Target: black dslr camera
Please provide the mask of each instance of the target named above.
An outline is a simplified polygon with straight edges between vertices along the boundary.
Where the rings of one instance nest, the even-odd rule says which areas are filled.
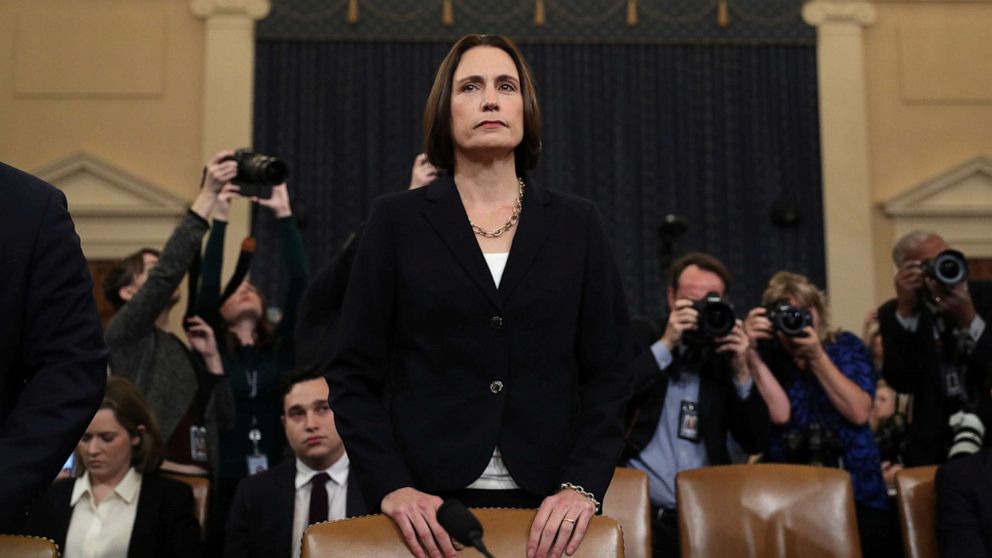
[[[969,270],[967,262],[964,256],[960,251],[949,249],[942,252],[932,259],[923,261],[920,265],[922,271],[924,275],[932,278],[942,284],[946,287],[950,287],[966,280],[968,276]]]
[[[272,187],[285,182],[289,174],[288,165],[282,160],[272,156],[256,153],[249,148],[242,148],[235,151],[234,155],[223,158],[222,161],[232,160],[237,162],[237,176],[230,182],[240,186],[240,194],[245,197],[271,198],[272,194]]]
[[[770,321],[775,329],[790,337],[804,337],[808,334],[803,330],[808,326],[812,325],[812,314],[806,309],[794,306],[786,302],[779,302],[766,306],[767,317]]]
[[[715,292],[709,292],[704,298],[693,302],[693,307],[698,313],[698,332],[709,339],[724,337],[732,331],[736,323],[736,318],[732,305],[721,297]]]
[[[795,464],[806,464],[814,466],[833,467],[840,467],[843,447],[836,435],[825,425],[817,420],[808,424],[806,428],[802,430],[791,431],[785,434],[784,440],[787,462]]]

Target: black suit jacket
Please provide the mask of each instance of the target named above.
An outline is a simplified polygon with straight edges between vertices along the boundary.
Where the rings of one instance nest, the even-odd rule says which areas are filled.
[[[201,538],[201,528],[194,514],[194,502],[191,488],[187,484],[152,473],[143,476],[134,523],[128,549],[128,558],[196,558],[204,555],[204,547]],[[33,508],[22,533],[52,539],[64,550],[73,510],[70,504],[75,479],[66,479],[55,483]]]
[[[770,425],[767,406],[754,385],[746,399],[740,400],[733,381],[733,372],[723,355],[716,355],[700,371],[698,430],[712,465],[728,464],[730,460],[727,444],[728,430],[747,453],[751,454],[763,452],[767,447]],[[634,395],[628,408],[624,450],[620,460],[623,466],[629,459],[638,455],[651,440],[658,426],[668,388],[668,370],[682,365],[676,356],[667,371],[660,370],[650,346],[661,337],[660,329],[646,320],[636,319],[633,323],[635,355],[631,368],[635,381]]]
[[[63,194],[52,186],[0,162],[0,264],[0,457],[0,532],[11,529],[16,514],[27,509],[31,501],[50,485],[100,405],[106,380],[107,353],[92,293],[93,285]]]
[[[951,434],[947,424],[948,417],[959,409],[957,402],[946,400],[939,370],[939,356],[933,337],[934,314],[921,302],[918,308],[919,321],[915,332],[907,332],[896,318],[897,301],[893,299],[881,306],[878,313],[884,348],[883,376],[896,391],[913,394],[913,419],[908,428],[906,452],[903,457],[906,466],[920,466],[945,462]],[[987,326],[970,356],[965,384],[968,390],[976,395],[977,413],[988,431],[992,427],[992,399],[989,394],[988,380],[992,367],[992,282],[969,282],[969,288],[976,311],[986,322]],[[986,446],[992,437],[986,436]]]
[[[293,543],[292,536],[295,502],[295,481],[296,471],[295,460],[288,460],[270,469],[245,478],[240,482],[227,520],[224,556],[232,558],[290,558]],[[357,484],[349,477],[346,502],[346,513],[348,517],[360,516],[368,512]]]
[[[626,364],[629,352],[627,311],[620,279],[596,209],[590,202],[527,183],[520,220],[500,286],[496,287],[471,227],[451,175],[445,175],[427,187],[377,198],[367,223],[345,297],[337,354],[328,373],[331,407],[369,505],[377,506],[386,493],[407,485],[433,494],[464,488],[481,475],[498,444],[509,473],[522,488],[538,495],[552,494],[563,481],[580,485],[602,499],[622,443],[622,410],[631,389]]]
[[[941,556],[947,558],[986,558],[992,555],[992,449],[987,448],[973,455],[952,460],[939,468],[936,476],[937,516],[937,527],[938,543]]]

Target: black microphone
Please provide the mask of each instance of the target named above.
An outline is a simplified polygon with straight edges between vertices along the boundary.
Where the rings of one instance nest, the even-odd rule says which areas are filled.
[[[485,547],[482,541],[483,533],[483,528],[477,517],[459,500],[448,499],[438,508],[436,516],[441,526],[454,538],[461,544],[473,546],[487,558],[494,558]]]

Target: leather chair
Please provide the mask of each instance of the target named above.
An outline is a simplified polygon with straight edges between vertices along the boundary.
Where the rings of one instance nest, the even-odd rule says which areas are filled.
[[[57,546],[52,540],[45,538],[31,536],[9,535],[0,535],[0,558],[59,558],[60,554]]]
[[[758,464],[720,466],[679,472],[676,480],[677,504],[682,558],[742,556],[818,558],[823,557],[861,558],[861,554],[850,475],[837,469],[792,465]]]
[[[927,466],[905,469],[896,473],[897,504],[905,554],[906,558],[935,558],[939,557],[936,533],[936,510],[935,477],[938,466]]]
[[[614,518],[620,523],[623,533],[625,558],[652,558],[652,534],[648,480],[645,473],[637,469],[618,467],[605,494],[603,502],[603,515]]]
[[[410,554],[399,530],[388,516],[378,514],[314,524],[307,528],[303,537],[302,558],[319,558],[345,556],[352,558],[409,558]],[[479,519],[484,528],[484,541],[489,551],[495,556],[526,556],[526,547],[532,522],[536,514],[535,509],[481,508],[472,510]],[[619,525],[614,519],[602,516],[592,517],[584,540],[574,556],[592,558],[624,557],[623,535]],[[458,554],[465,557],[481,557],[476,550],[469,548]]]
[[[207,478],[198,476],[175,473],[162,473],[167,477],[186,483],[192,488],[194,500],[194,514],[201,525],[201,529],[204,537],[206,537],[206,524],[209,506],[210,488],[210,482]]]

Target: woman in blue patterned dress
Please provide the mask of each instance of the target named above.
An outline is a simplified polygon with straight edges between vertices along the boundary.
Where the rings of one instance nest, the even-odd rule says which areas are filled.
[[[838,467],[850,472],[858,514],[864,556],[885,556],[893,549],[887,539],[895,526],[880,468],[879,452],[869,425],[870,410],[875,388],[871,357],[863,342],[853,333],[845,331],[830,332],[824,294],[803,275],[780,271],[771,278],[763,296],[766,307],[788,304],[808,311],[812,320],[796,335],[788,335],[774,326],[765,307],[756,308],[749,313],[745,326],[761,357],[750,359],[753,367],[764,368],[759,374],[773,377],[781,386],[789,399],[789,414],[774,421],[764,461]]]

